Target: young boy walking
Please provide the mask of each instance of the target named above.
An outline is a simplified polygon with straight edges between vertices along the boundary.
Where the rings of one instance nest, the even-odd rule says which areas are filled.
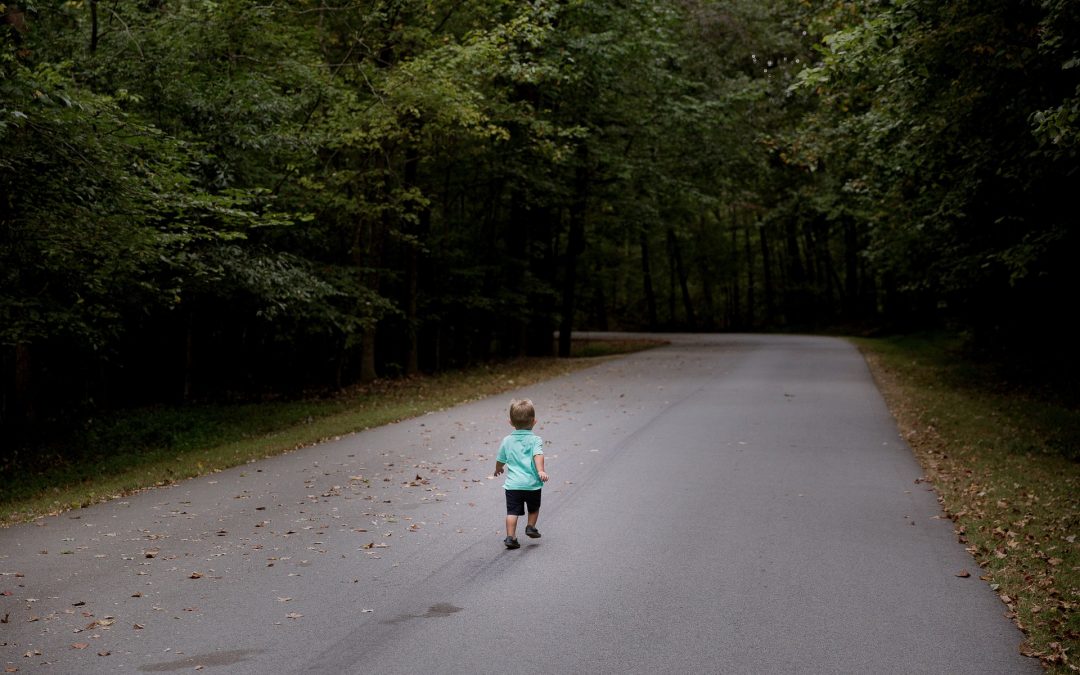
[[[527,506],[528,514],[525,534],[532,539],[542,536],[536,528],[540,505],[543,483],[549,480],[544,468],[543,440],[532,432],[535,422],[535,409],[530,399],[515,399],[510,404],[510,423],[516,430],[503,439],[498,453],[494,475],[499,476],[505,468],[507,474],[504,483],[507,510],[505,546],[509,549],[520,548],[516,535],[518,517],[524,514]]]

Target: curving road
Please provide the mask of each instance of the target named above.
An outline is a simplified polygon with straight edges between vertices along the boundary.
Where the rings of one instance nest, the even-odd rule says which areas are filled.
[[[972,673],[1041,673],[1038,663],[1017,654],[1022,635],[1011,623],[924,484],[858,352],[845,341],[818,336],[667,336],[670,346],[610,361],[573,375],[173,486],[0,532],[0,661],[19,672],[76,673],[203,672],[241,673]],[[524,539],[516,552],[502,548],[502,482],[489,478],[512,394],[535,400],[550,474],[536,540]]]

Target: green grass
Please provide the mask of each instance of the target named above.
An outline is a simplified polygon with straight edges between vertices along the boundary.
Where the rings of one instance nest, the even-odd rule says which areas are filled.
[[[615,340],[611,339],[575,339],[572,343],[571,355],[576,358],[582,358],[597,357],[620,354],[663,345],[668,343],[662,340],[640,339]]]
[[[596,363],[595,354],[621,354],[657,346],[655,341],[590,342],[587,346],[574,342],[571,359],[526,358],[438,375],[383,381],[326,398],[256,403],[153,407],[127,411],[87,421],[79,431],[52,441],[48,447],[34,448],[6,457],[0,468],[0,525],[8,525],[122,496],[150,487],[164,485],[290,451],[313,443],[437,410],[559,376]]]
[[[1049,672],[1062,673],[1080,670],[1080,527],[1080,412],[1070,398],[1054,391],[1008,381],[1000,369],[968,359],[959,340],[936,334],[899,338],[854,340],[865,355],[905,438],[912,447],[959,535],[982,569],[980,575],[1000,594],[1004,609],[1027,636],[1021,652],[1040,659]]]

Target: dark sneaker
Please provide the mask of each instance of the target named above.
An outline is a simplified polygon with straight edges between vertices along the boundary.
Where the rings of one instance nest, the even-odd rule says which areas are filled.
[[[540,538],[541,536],[538,530],[534,527],[530,526],[526,526],[525,533],[528,537],[533,538]]]
[[[509,549],[516,549],[521,547],[517,539],[507,536],[504,540],[505,547]]]

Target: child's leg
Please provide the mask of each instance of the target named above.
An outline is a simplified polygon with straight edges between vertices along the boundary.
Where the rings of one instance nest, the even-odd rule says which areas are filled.
[[[541,506],[542,494],[542,490],[538,490],[529,492],[526,504],[528,509],[527,526],[535,528],[538,519],[539,511]]]
[[[506,526],[507,536],[514,538],[516,538],[516,528],[518,519],[518,515],[506,515]],[[529,518],[532,518],[531,513]]]

